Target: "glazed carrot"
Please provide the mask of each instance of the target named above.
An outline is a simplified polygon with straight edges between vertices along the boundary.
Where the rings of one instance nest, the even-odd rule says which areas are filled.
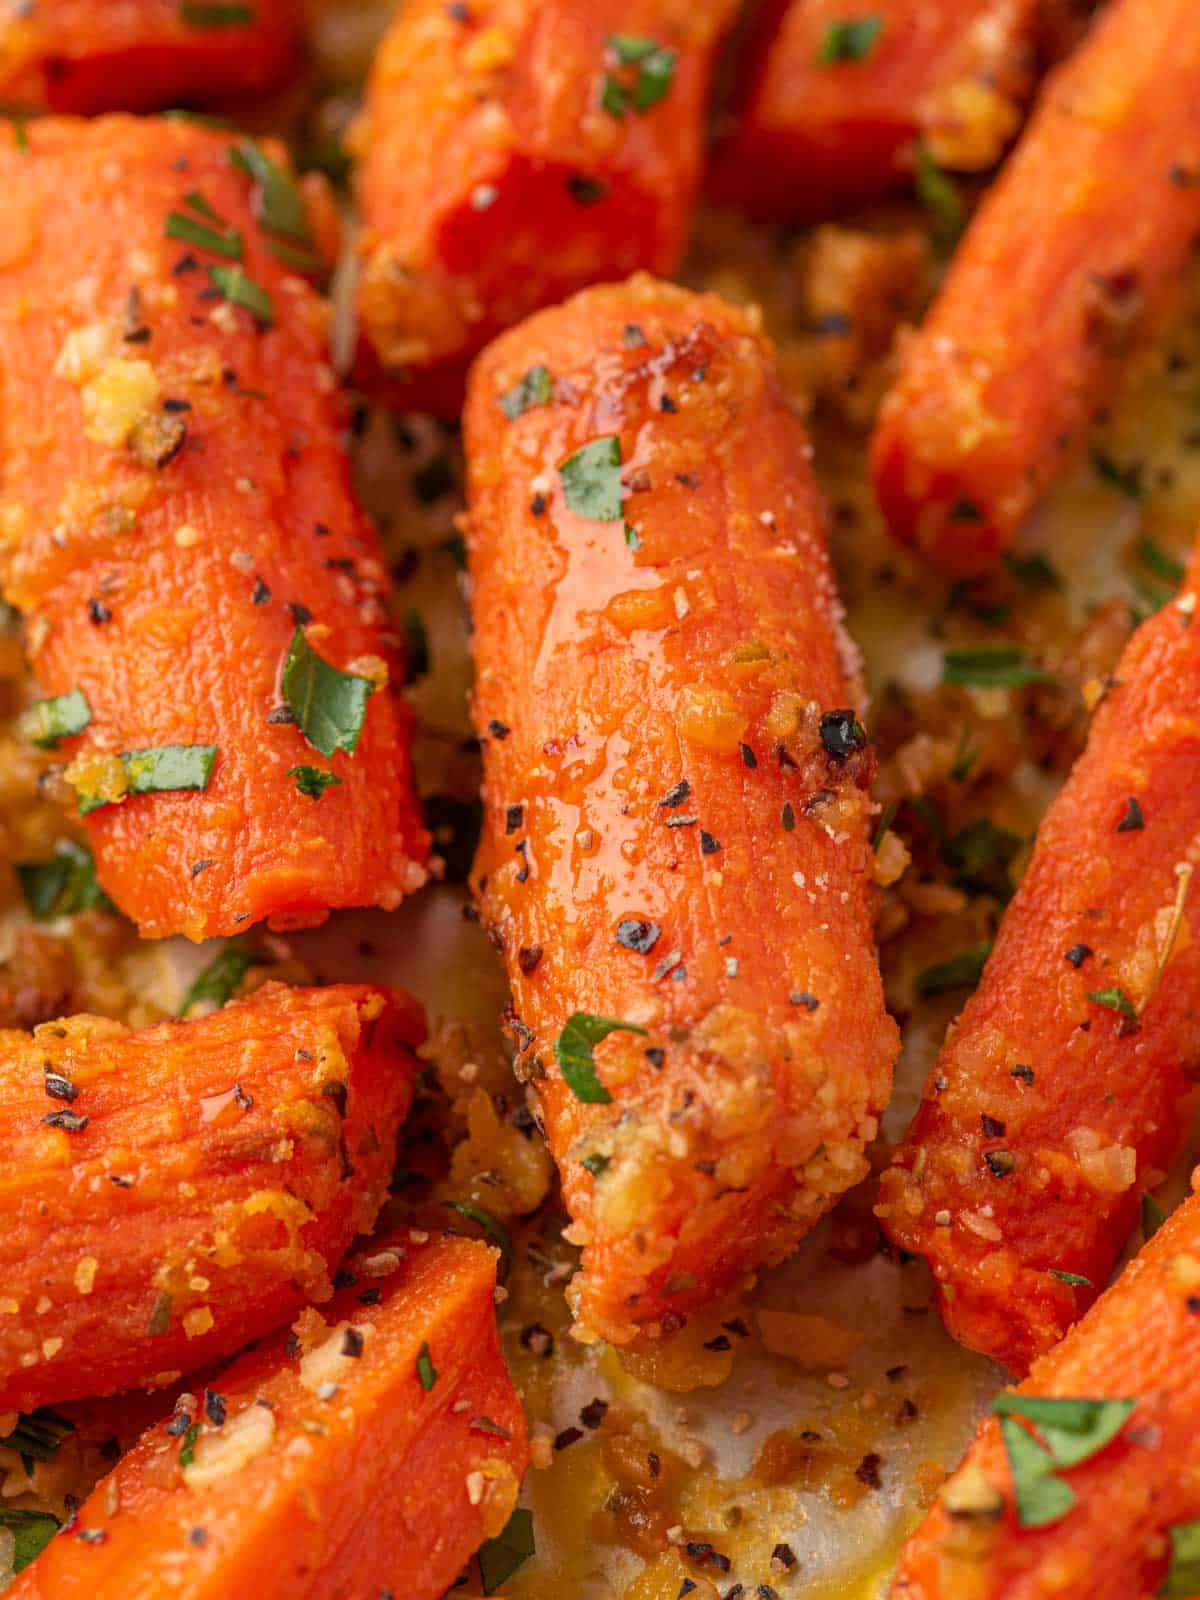
[[[1020,1371],[1050,1346],[1102,1288],[1136,1219],[1140,1194],[1168,1169],[1185,1134],[1200,1034],[1200,881],[1194,880],[1200,840],[1195,798],[1200,784],[1200,627],[1194,624],[1200,569],[1196,556],[1180,597],[1142,625],[1129,644],[1095,717],[1087,747],[1040,827],[1030,866],[1007,912],[979,987],[953,1028],[930,1077],[916,1120],[883,1181],[879,1214],[893,1241],[930,1259],[947,1324],[956,1338]]]
[[[585,1268],[571,1286],[580,1322],[614,1342],[702,1302],[759,1262],[780,1258],[866,1167],[863,1152],[888,1095],[896,1029],[884,1011],[872,937],[867,785],[874,762],[853,709],[859,693],[826,551],[822,513],[802,428],[784,403],[757,320],[719,301],[641,278],[585,292],[497,340],[474,368],[465,416],[477,674],[475,722],[485,744],[485,833],[475,871],[483,915],[503,951],[513,988],[519,1065],[536,1081]]]
[[[0,21],[0,97],[11,103],[61,112],[92,114],[108,110],[143,110],[258,94],[284,81],[295,68],[298,37],[294,0],[252,0],[245,4],[214,3],[210,0],[36,0],[36,4],[7,6]]]
[[[374,1240],[349,1264],[355,1279],[321,1314],[305,1311],[293,1330],[241,1358],[198,1396],[183,1398],[169,1422],[151,1428],[82,1506],[71,1531],[55,1539],[8,1591],[13,1600],[139,1597],[149,1600],[185,1592],[199,1600],[255,1595],[265,1600],[404,1596],[404,1600],[440,1600],[480,1542],[501,1532],[513,1508],[527,1457],[525,1421],[499,1349],[493,1300],[496,1252],[478,1243],[403,1231]]]
[[[705,103],[713,54],[737,4],[730,0],[490,0],[457,8],[435,0],[412,0],[401,9],[375,60],[358,137],[362,275],[359,299],[369,385],[390,379],[395,402],[457,417],[467,363],[486,341],[527,314],[590,283],[620,277],[639,267],[673,273],[686,243],[700,170]]]
[[[358,985],[309,990],[270,985],[200,1021],[163,1023],[134,1033],[107,1019],[83,1016],[43,1025],[30,1034],[0,1033],[0,1412],[132,1388],[225,1357],[330,1291],[330,1274],[356,1233],[371,1226],[390,1181],[397,1131],[409,1103],[423,1027],[415,1001]]]
[[[913,183],[917,144],[924,142],[928,159],[957,170],[981,171],[995,165],[1018,126],[1035,75],[1037,0],[819,0],[773,0],[760,14],[746,48],[730,132],[718,145],[708,186],[711,198],[766,221],[826,216],[839,208]]]
[[[1112,0],[1073,56],[1051,76],[1018,147],[969,227],[934,307],[902,353],[900,373],[882,409],[872,453],[876,495],[893,535],[953,570],[971,571],[996,558],[1039,497],[1078,449],[1087,423],[1108,399],[1134,338],[1144,339],[1158,327],[1200,229],[1200,124],[1195,87],[1200,70],[1200,12],[1190,0]]]
[[[6,424],[0,456],[0,574],[9,600],[25,611],[32,666],[51,703],[34,736],[58,736],[87,825],[102,887],[148,936],[228,934],[264,917],[277,927],[319,923],[333,906],[395,903],[422,880],[426,838],[417,817],[408,761],[409,716],[396,690],[402,667],[387,610],[387,573],[374,532],[352,497],[325,352],[327,309],[296,269],[314,263],[301,196],[268,150],[193,124],[113,118],[87,123],[47,118],[0,136],[6,227],[0,254],[0,399]]]
[[[904,1552],[890,1594],[893,1600],[1130,1600],[1194,1594],[1200,1491],[1200,1342],[1197,1337],[1200,1281],[1200,1198],[1193,1195],[1178,1209],[1116,1282],[1054,1351],[1037,1362],[1026,1384],[997,1400],[997,1409],[1013,1413],[1005,1423],[991,1417]],[[1046,1464],[1019,1447],[1015,1478],[1000,1428],[1024,1429],[1030,1420],[1068,1426],[1068,1453],[1084,1459],[1045,1477]],[[1053,1404],[1036,1419],[1037,1398],[1085,1401],[1085,1408]],[[1188,1583],[1173,1550],[1190,1546],[1193,1556]],[[1134,1407],[1087,1407],[1087,1401],[1136,1401]],[[1175,1586],[1161,1587],[1172,1564]],[[1102,1440],[1116,1426],[1112,1443]]]

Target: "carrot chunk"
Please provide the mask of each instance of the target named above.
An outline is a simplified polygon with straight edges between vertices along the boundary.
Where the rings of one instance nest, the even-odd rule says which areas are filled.
[[[354,1235],[372,1225],[391,1176],[397,1131],[409,1104],[423,1024],[416,1003],[402,995],[350,985],[311,990],[270,985],[200,1021],[164,1023],[135,1032],[106,1019],[82,1015],[0,1039],[0,1410],[26,1410],[55,1401],[110,1393],[196,1369],[277,1327],[306,1302],[330,1294],[330,1276]]]
[[[57,112],[91,114],[111,110],[146,111],[189,102],[256,95],[285,81],[297,66],[298,29],[293,0],[252,0],[246,4],[222,0],[39,0],[35,5],[6,7],[0,25],[0,95],[8,102]]]
[[[399,641],[387,609],[387,570],[374,531],[352,497],[324,346],[328,308],[299,273],[317,266],[304,205],[278,150],[191,124],[112,117],[89,123],[49,118],[0,136],[6,224],[0,255],[0,393],[6,425],[0,459],[0,578],[10,601],[26,612],[29,655],[48,698],[43,740],[60,742],[105,890],[148,936],[231,934],[264,917],[278,928],[319,923],[334,906],[395,903],[423,880],[427,842],[412,793]]]
[[[496,1252],[476,1242],[404,1231],[374,1239],[347,1263],[355,1279],[322,1313],[305,1311],[294,1329],[240,1358],[198,1396],[181,1397],[172,1418],[149,1429],[81,1508],[73,1525],[54,1540],[8,1591],[14,1600],[127,1597],[133,1585],[146,1600],[184,1592],[200,1600],[256,1595],[265,1600],[326,1600],[330,1595],[440,1600],[480,1542],[499,1534],[511,1514],[528,1455],[524,1417],[500,1352],[493,1299]]]
[[[784,402],[757,319],[718,300],[641,278],[585,292],[500,338],[475,365],[465,414],[477,672],[475,721],[485,745],[485,832],[475,872],[483,913],[509,965],[520,1066],[536,1082],[585,1266],[570,1290],[581,1322],[614,1341],[710,1297],[755,1263],[779,1259],[865,1169],[864,1152],[889,1091],[896,1032],[884,1009],[872,936],[867,784],[874,764],[857,713],[852,649],[843,635],[805,433]]]
[[[688,234],[700,170],[704,110],[714,50],[737,5],[727,0],[488,0],[459,8],[434,0],[415,0],[401,9],[375,60],[358,139],[362,274],[358,308],[367,346],[368,384],[390,379],[396,404],[458,416],[466,364],[485,342],[520,318],[592,282],[624,276],[639,266],[669,275],[678,265]]]
[[[898,379],[884,403],[872,450],[876,493],[891,532],[935,562],[966,573],[996,559],[1046,488],[1076,453],[1088,422],[1109,398],[1131,344],[1154,333],[1164,315],[1200,228],[1200,125],[1195,87],[1200,73],[1200,12],[1190,0],[1112,0],[1078,49],[1049,79],[1022,139],[967,231],[934,308],[904,350]]]
[[[1103,1600],[1150,1600],[1150,1596],[1195,1594],[1195,1553],[1200,1532],[1200,1338],[1200,1196],[1190,1196],[1058,1347],[1036,1363],[1027,1382],[997,1398],[995,1415],[983,1425],[966,1458],[902,1553],[890,1600]]]
[[[845,206],[912,183],[919,156],[957,171],[984,171],[996,164],[1019,125],[1036,69],[1035,36],[1039,5],[1031,0],[813,0],[774,0],[762,10],[745,51],[731,130],[715,153],[709,188],[711,198],[765,221],[823,217]]]
[[[1085,750],[1041,825],[1030,866],[1006,913],[980,985],[949,1034],[912,1127],[882,1183],[879,1216],[894,1242],[930,1260],[948,1327],[959,1340],[1022,1373],[1100,1292],[1136,1219],[1140,1192],[1171,1165],[1184,1136],[1200,1039],[1200,885],[1196,878],[1200,729],[1193,712],[1200,692],[1200,627],[1195,623],[1200,557],[1194,557],[1181,596],[1138,628],[1106,689]]]

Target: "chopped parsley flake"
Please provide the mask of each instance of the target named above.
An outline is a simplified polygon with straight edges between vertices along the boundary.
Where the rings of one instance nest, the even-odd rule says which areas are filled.
[[[62,738],[71,737],[83,731],[91,721],[91,708],[86,694],[78,687],[66,693],[37,702],[20,718],[20,730],[24,737],[41,748],[54,749]]]
[[[1093,1287],[1091,1280],[1085,1276],[1075,1273],[1058,1269],[1049,1269],[1050,1275],[1069,1286],[1076,1287]]]
[[[549,404],[553,393],[553,381],[549,370],[541,363],[529,368],[513,387],[500,396],[498,403],[507,418],[514,420],[531,408]]]
[[[599,521],[623,521],[623,494],[620,475],[621,463],[620,439],[613,434],[589,441],[559,466],[559,475],[568,509],[582,517]]]
[[[483,1594],[490,1597],[536,1552],[532,1513],[528,1509],[517,1507],[500,1534],[484,1543],[479,1550],[478,1557]]]
[[[271,327],[274,321],[274,306],[269,292],[248,275],[239,264],[231,267],[215,266],[208,268],[211,279],[226,300],[250,312],[263,327]]]
[[[237,991],[252,963],[252,958],[241,941],[235,939],[227,942],[219,952],[198,974],[187,991],[179,1009],[179,1016],[185,1017],[202,1004],[216,1010],[225,1005]]]
[[[238,229],[224,228],[220,231],[182,212],[172,210],[168,215],[165,226],[165,236],[238,262],[243,259],[244,249],[242,237]]]
[[[428,1343],[424,1341],[420,1347],[416,1362],[417,1375],[422,1388],[426,1392],[431,1391],[437,1380],[438,1374],[433,1364]]]
[[[1051,681],[1051,675],[1029,661],[1023,649],[1013,645],[997,644],[946,650],[943,665],[943,681],[948,684],[977,687],[1020,687],[1028,684]]]
[[[135,795],[147,793],[207,789],[217,753],[216,745],[169,745],[120,753],[119,759],[124,767],[127,793]],[[80,792],[78,800],[79,814],[86,815],[110,802],[102,797]]]
[[[569,1017],[556,1042],[555,1053],[564,1079],[577,1099],[584,1103],[605,1104],[611,1102],[611,1095],[598,1077],[593,1054],[594,1046],[615,1031],[624,1031],[644,1037],[648,1031],[639,1025],[577,1011]]]
[[[489,1210],[471,1202],[453,1201],[442,1202],[444,1206],[480,1227],[484,1232],[501,1251],[500,1277],[506,1276],[512,1255],[512,1245],[510,1233]]]
[[[918,199],[931,215],[935,237],[944,248],[951,248],[960,236],[965,226],[966,208],[957,184],[936,163],[924,142],[917,145],[915,187]]]
[[[327,758],[340,749],[352,754],[356,749],[365,719],[368,700],[375,685],[364,677],[340,671],[324,660],[309,644],[301,626],[296,627],[284,665],[281,681],[282,693],[306,739]]]
[[[1157,1592],[1159,1597],[1189,1597],[1200,1594],[1200,1520],[1175,1525],[1167,1529],[1170,1541],[1170,1562],[1164,1582]]]
[[[288,768],[288,775],[294,778],[299,793],[315,801],[319,801],[328,787],[341,785],[343,780],[332,772],[309,765],[298,765]]]
[[[862,18],[835,20],[827,25],[816,59],[821,66],[864,60],[870,55],[883,29],[883,19],[877,15],[869,15]]]
[[[1136,1019],[1137,1013],[1135,1006],[1122,987],[1116,986],[1088,992],[1087,998],[1129,1019]]]
[[[255,217],[263,228],[306,246],[313,244],[303,195],[289,172],[270,159],[254,141],[246,140],[230,149],[229,156],[231,163],[252,178],[257,186],[254,203]]]
[[[961,953],[954,957],[925,969],[916,976],[916,987],[919,994],[931,995],[960,987],[972,987],[978,983],[991,948],[990,943],[983,943]]]
[[[1068,1469],[1093,1457],[1119,1434],[1137,1404],[1135,1399],[1116,1398],[1086,1399],[1032,1396],[1006,1392],[994,1398],[992,1410],[998,1417],[1012,1475],[1018,1520],[1023,1527],[1040,1527],[1061,1519],[1075,1504],[1074,1492],[1054,1474],[1057,1469]],[[1039,1439],[1035,1439],[1015,1418],[1023,1418],[1037,1428]]]
[[[602,84],[601,102],[603,109],[619,120],[624,117],[630,106],[641,116],[667,97],[673,84],[677,60],[677,51],[662,46],[650,36],[615,34],[608,37],[606,46],[620,68],[636,67],[636,73],[623,79],[611,73],[605,74]]]
[[[57,1518],[46,1512],[18,1508],[0,1507],[0,1529],[13,1535],[12,1571],[15,1575],[31,1564],[59,1530],[60,1524]]]

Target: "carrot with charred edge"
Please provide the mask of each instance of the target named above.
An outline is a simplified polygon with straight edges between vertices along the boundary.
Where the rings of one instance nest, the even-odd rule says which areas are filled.
[[[1100,1600],[1147,1600],[1155,1594],[1192,1594],[1192,1586],[1160,1588],[1169,1563],[1169,1533],[1200,1518],[1200,1340],[1196,1337],[1200,1282],[1200,1196],[1191,1195],[1142,1249],[1131,1265],[1053,1352],[1037,1361],[1026,1383],[997,1403],[1015,1414],[1008,1426],[1022,1429],[1022,1398],[1045,1398],[1137,1401],[1113,1440],[1057,1475],[1071,1499],[1055,1488],[1060,1513],[1042,1526],[1028,1525],[1047,1510],[1027,1507],[1023,1524],[1014,1504],[1014,1487],[997,1418],[989,1419],[925,1520],[905,1546],[890,1594],[893,1600]],[[1038,1491],[1036,1465],[1018,1474],[1018,1489]],[[1105,1430],[1121,1420],[1121,1409],[1112,1409]]]
[[[876,495],[892,534],[948,569],[968,572],[994,561],[1053,478],[1074,458],[1088,422],[1109,396],[1133,341],[1146,338],[1160,323],[1200,229],[1200,124],[1195,87],[1200,71],[1200,12],[1190,0],[1112,0],[1073,56],[1053,74],[1011,159],[968,229],[934,307],[902,353],[900,372],[883,408],[872,450]]]
[[[293,0],[256,0],[247,4],[216,3],[212,0],[37,0],[36,6],[9,6],[0,25],[0,95],[6,102],[66,113],[93,114],[109,110],[146,111],[203,100],[213,101],[258,94],[287,80],[297,65],[298,28]]]
[[[860,0],[774,0],[759,14],[747,46],[729,134],[718,144],[709,181],[709,197],[765,221],[824,216],[855,202],[913,183],[918,141],[938,167],[981,172],[995,165],[1020,123],[1036,70],[1036,0]]]
[[[373,1223],[391,1176],[398,1127],[408,1107],[423,1024],[417,1004],[401,994],[348,985],[312,990],[270,985],[200,1021],[163,1023],[134,1033],[107,1019],[83,1016],[43,1025],[30,1035],[0,1032],[0,1410],[26,1410],[55,1401],[117,1392],[220,1359],[280,1324],[306,1301],[330,1294],[330,1276],[352,1238]]]
[[[536,1082],[585,1267],[570,1289],[582,1325],[616,1342],[706,1300],[758,1262],[779,1259],[865,1169],[864,1151],[888,1094],[896,1031],[884,1010],[872,936],[867,784],[874,764],[854,708],[859,693],[851,648],[844,636],[803,429],[785,404],[755,318],[720,302],[643,278],[585,292],[497,340],[474,368],[465,416],[477,684],[474,716],[485,745],[485,830],[475,874],[484,917],[503,951],[513,988],[519,1068]]]
[[[375,60],[357,140],[361,215],[359,317],[364,334],[363,380],[370,388],[385,385],[396,404],[457,417],[468,360],[491,338],[524,316],[593,282],[622,277],[639,267],[672,274],[685,247],[700,170],[705,105],[714,51],[737,6],[733,0],[489,0],[466,7],[445,6],[441,0],[414,0],[401,9]]]
[[[196,1600],[255,1594],[264,1600],[393,1594],[409,1600],[440,1600],[480,1542],[501,1532],[513,1508],[528,1455],[524,1417],[500,1352],[493,1299],[496,1252],[476,1242],[402,1230],[373,1240],[347,1264],[356,1279],[322,1313],[304,1312],[290,1337],[280,1336],[238,1360],[197,1398],[182,1398],[172,1419],[149,1430],[82,1506],[71,1530],[54,1540],[8,1591],[14,1600],[128,1597],[131,1583],[145,1600],[185,1591]]]
[[[1200,623],[1195,622],[1200,558],[1195,555],[1181,596],[1141,626],[1130,642],[1096,714],[1087,747],[1040,827],[1030,866],[1005,916],[979,988],[952,1029],[931,1075],[917,1117],[882,1184],[878,1213],[891,1239],[931,1263],[947,1325],[957,1339],[1020,1372],[1053,1343],[1102,1288],[1137,1217],[1139,1191],[1154,1184],[1179,1153],[1200,1055],[1200,828],[1194,803],[1200,781]]]
[[[387,611],[387,569],[373,529],[353,499],[325,351],[328,308],[299,273],[318,266],[304,205],[277,150],[191,124],[112,117],[90,123],[48,118],[0,135],[0,178],[6,198],[6,241],[0,261],[0,576],[10,601],[25,611],[32,667],[51,701],[34,735],[61,744],[105,890],[148,936],[231,934],[264,917],[277,927],[312,925],[340,905],[393,905],[422,882],[427,843],[412,791],[399,638]]]

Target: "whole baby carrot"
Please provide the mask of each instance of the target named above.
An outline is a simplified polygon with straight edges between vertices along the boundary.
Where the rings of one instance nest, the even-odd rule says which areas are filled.
[[[457,417],[467,363],[487,340],[531,312],[593,282],[621,277],[641,266],[667,275],[676,269],[686,242],[700,169],[705,104],[714,50],[737,5],[731,0],[486,0],[466,6],[414,0],[401,8],[375,60],[358,137],[362,275],[359,299],[369,383],[390,379],[396,402]]]
[[[954,1337],[1021,1372],[1053,1343],[1102,1288],[1137,1218],[1140,1193],[1161,1179],[1185,1137],[1200,1043],[1200,888],[1195,869],[1200,857],[1196,796],[1200,789],[1200,622],[1196,621],[1200,557],[1194,557],[1182,593],[1135,632],[1097,711],[1086,748],[1039,829],[1031,863],[1005,917],[979,987],[947,1038],[912,1127],[882,1183],[878,1215],[895,1243],[928,1258],[945,1319]]]
[[[970,225],[932,310],[902,352],[900,372],[883,408],[872,450],[876,495],[892,533],[931,559],[959,572],[982,568],[997,557],[1048,485],[1078,451],[1088,422],[1108,399],[1132,343],[1157,328],[1200,230],[1200,114],[1195,90],[1200,71],[1200,12],[1190,0],[1112,0],[1074,54],[1051,77],[1011,159]]]
[[[411,787],[408,714],[397,692],[402,673],[381,547],[352,496],[325,352],[327,309],[304,276],[319,267],[306,208],[278,152],[194,124],[113,117],[90,123],[48,118],[0,136],[6,227],[0,254],[0,398],[6,423],[0,455],[0,574],[8,599],[25,612],[31,664],[49,700],[30,724],[33,737],[61,747],[105,890],[148,936],[232,933],[263,917],[279,928],[321,922],[333,906],[395,903],[423,880],[426,843]]]
[[[1037,0],[795,0],[774,0],[761,10],[745,50],[728,134],[718,145],[709,182],[710,198],[766,221],[825,216],[849,204],[910,184],[922,159],[972,172],[993,167],[1019,125],[1036,67]]]
[[[36,4],[7,6],[0,18],[0,94],[6,101],[59,112],[92,114],[108,110],[149,110],[192,102],[258,94],[285,80],[296,66],[298,35],[295,0],[248,0],[244,4],[219,0],[36,0]]]
[[[171,1418],[149,1429],[8,1592],[16,1600],[122,1600],[134,1593],[146,1600],[186,1593],[200,1600],[256,1595],[265,1600],[372,1600],[389,1594],[409,1600],[440,1600],[478,1545],[505,1529],[527,1460],[525,1421],[499,1348],[493,1299],[496,1252],[476,1242],[405,1230],[374,1239],[347,1264],[352,1282],[321,1312],[305,1311],[293,1329],[239,1359],[198,1395],[181,1397]]]
[[[107,1019],[81,1016],[43,1025],[31,1035],[0,1033],[0,1410],[26,1410],[55,1401],[111,1393],[197,1369],[278,1326],[307,1301],[330,1293],[330,1276],[354,1235],[372,1225],[390,1180],[398,1128],[408,1107],[423,1025],[415,1001],[355,985],[306,990],[270,985],[200,1021],[162,1023],[135,1033]]]
[[[884,1005],[872,936],[867,784],[874,764],[858,717],[854,654],[843,633],[806,438],[784,401],[755,318],[711,297],[641,278],[585,292],[500,338],[475,365],[465,414],[477,682],[474,719],[485,746],[485,832],[475,871],[483,915],[509,966],[520,1067],[535,1081],[584,1263],[571,1294],[583,1325],[616,1342],[704,1301],[761,1261],[779,1259],[865,1168],[864,1152],[887,1098],[897,1039]]]
[[[1200,1346],[1200,1197],[1193,1195],[1174,1214],[1063,1342],[1038,1362],[1021,1388],[1001,1395],[962,1464],[902,1553],[891,1600],[1128,1600],[1150,1600],[1151,1596],[1193,1596],[1200,1591]]]

